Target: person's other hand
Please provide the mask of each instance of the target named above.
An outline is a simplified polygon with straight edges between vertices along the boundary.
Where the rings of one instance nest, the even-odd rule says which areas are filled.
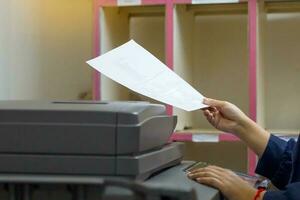
[[[255,195],[256,191],[257,190],[252,187],[245,181],[240,178],[240,177],[230,170],[225,169],[215,166],[208,166],[208,167],[197,169],[189,173],[188,172],[188,177],[202,184],[204,184],[215,188],[220,190],[223,195],[229,200],[252,200]],[[260,199],[262,199],[263,194],[262,194]]]
[[[235,105],[225,101],[221,101],[213,99],[205,98],[203,102],[206,105],[210,106],[210,107],[203,110],[205,116],[210,123],[211,125],[220,130],[225,132],[237,134],[238,135],[243,129],[251,120],[236,106]]]

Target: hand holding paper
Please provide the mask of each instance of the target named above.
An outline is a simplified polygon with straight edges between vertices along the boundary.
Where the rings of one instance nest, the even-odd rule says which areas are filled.
[[[115,81],[136,92],[167,104],[183,109],[187,111],[191,111],[203,108],[207,106],[202,103],[204,97],[196,90],[171,70],[164,64],[150,53],[134,41],[132,40],[94,59],[86,62],[91,66],[106,76]]]

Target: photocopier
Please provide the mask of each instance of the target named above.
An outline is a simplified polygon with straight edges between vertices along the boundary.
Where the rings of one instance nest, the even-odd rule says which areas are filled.
[[[84,101],[20,101],[0,101],[0,182],[4,184],[17,185],[58,184],[77,185],[98,185],[104,188],[113,187],[101,192],[101,198],[112,199],[189,199],[193,200],[200,199],[216,200],[221,197],[217,190],[205,186],[188,179],[183,170],[194,162],[182,161],[184,145],[180,143],[171,143],[169,139],[175,128],[177,121],[176,116],[167,116],[165,106],[146,102],[116,102]],[[124,189],[134,192],[129,194]],[[18,191],[24,194],[25,189]],[[120,189],[112,189],[116,186]]]

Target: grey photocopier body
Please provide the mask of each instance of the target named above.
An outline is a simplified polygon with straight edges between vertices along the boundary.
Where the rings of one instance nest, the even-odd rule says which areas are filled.
[[[188,185],[198,184],[201,189],[207,188],[187,179],[182,169],[183,165],[187,167],[187,163],[181,163],[183,155],[183,143],[167,143],[176,125],[177,117],[166,115],[165,106],[143,102],[107,102],[85,101],[57,102],[37,101],[0,101],[0,182],[10,184],[39,184],[81,184],[104,185],[129,186],[136,182],[144,184],[137,186],[148,191],[160,182],[157,178],[173,169],[174,177],[183,174],[185,180],[177,180]],[[219,195],[216,190],[208,188],[210,199],[218,199]],[[195,193],[194,187],[187,186]]]

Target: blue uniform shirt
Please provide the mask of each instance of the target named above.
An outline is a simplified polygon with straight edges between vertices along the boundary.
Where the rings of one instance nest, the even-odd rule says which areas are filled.
[[[269,178],[272,182],[280,191],[269,191],[265,193],[264,200],[300,200],[300,150],[300,138],[297,143],[292,139],[287,142],[273,135],[271,135],[267,146],[264,153],[259,161],[257,166],[256,173]]]

